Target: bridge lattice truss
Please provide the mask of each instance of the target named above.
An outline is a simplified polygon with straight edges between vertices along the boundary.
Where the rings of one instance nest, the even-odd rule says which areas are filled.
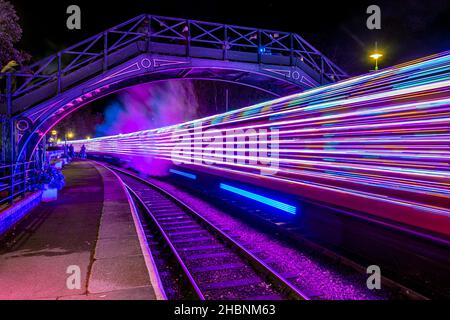
[[[103,66],[103,72],[114,65],[114,54],[132,43],[138,42],[141,47],[142,52],[157,52],[166,45],[177,46],[178,50],[170,54],[185,56],[208,55],[208,50],[215,49],[212,58],[224,60],[238,60],[246,54],[251,55],[257,55],[257,61],[263,64],[266,57],[284,58],[288,65],[306,67],[311,69],[320,76],[320,83],[334,81],[347,77],[346,73],[301,37],[297,34],[293,33],[199,21],[184,19],[143,14],[67,48],[55,54],[13,73],[0,74],[6,81],[6,90],[2,90],[1,97],[11,111],[11,101],[51,82],[56,82],[56,95],[66,90],[62,84],[63,77],[75,73],[92,62],[101,62]]]

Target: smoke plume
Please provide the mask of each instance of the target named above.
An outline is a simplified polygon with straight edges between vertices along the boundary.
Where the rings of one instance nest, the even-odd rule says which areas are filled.
[[[155,84],[145,84],[132,87],[123,92],[118,95],[118,99],[105,108],[105,115],[104,122],[100,125],[96,127],[96,136],[123,134],[148,129],[157,128],[169,125],[180,123],[194,119],[198,116],[198,102],[192,82],[186,81],[169,81]],[[128,161],[130,166],[141,172],[152,175],[166,175],[171,164],[169,161],[149,158],[132,158]]]

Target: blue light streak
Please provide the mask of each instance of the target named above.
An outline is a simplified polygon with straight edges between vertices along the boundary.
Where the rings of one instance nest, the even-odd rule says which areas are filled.
[[[239,188],[226,184],[220,182],[220,188],[224,190],[229,191],[242,196],[256,201],[270,206],[289,213],[292,214],[296,214],[296,207],[264,196]]]
[[[197,176],[193,174],[177,170],[173,169],[169,169],[170,172],[175,174],[180,175],[184,177],[186,177],[190,179],[195,180],[197,179]]]

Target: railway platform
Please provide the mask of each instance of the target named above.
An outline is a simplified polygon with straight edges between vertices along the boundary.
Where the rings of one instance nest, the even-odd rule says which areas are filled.
[[[57,202],[42,203],[37,207],[9,233],[0,240],[0,299],[144,299],[163,299],[145,242],[140,235],[142,231],[137,227],[123,186],[114,173],[93,162],[87,161],[79,161],[70,164],[63,171],[66,178],[66,186],[61,190]]]

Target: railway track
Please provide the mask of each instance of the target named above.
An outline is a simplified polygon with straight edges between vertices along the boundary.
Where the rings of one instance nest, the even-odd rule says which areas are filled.
[[[282,300],[286,299],[309,300],[308,296],[300,291],[282,276],[248,250],[217,228],[207,220],[188,206],[160,188],[130,173],[114,167],[107,167],[120,177],[130,193],[141,208],[140,218],[146,226],[148,240],[162,252],[171,256],[171,261],[177,265],[171,266],[172,272],[177,269],[182,280],[178,279],[172,283],[190,288],[183,288],[177,292],[184,292],[176,298],[208,300],[227,300],[231,299],[246,300]]]

